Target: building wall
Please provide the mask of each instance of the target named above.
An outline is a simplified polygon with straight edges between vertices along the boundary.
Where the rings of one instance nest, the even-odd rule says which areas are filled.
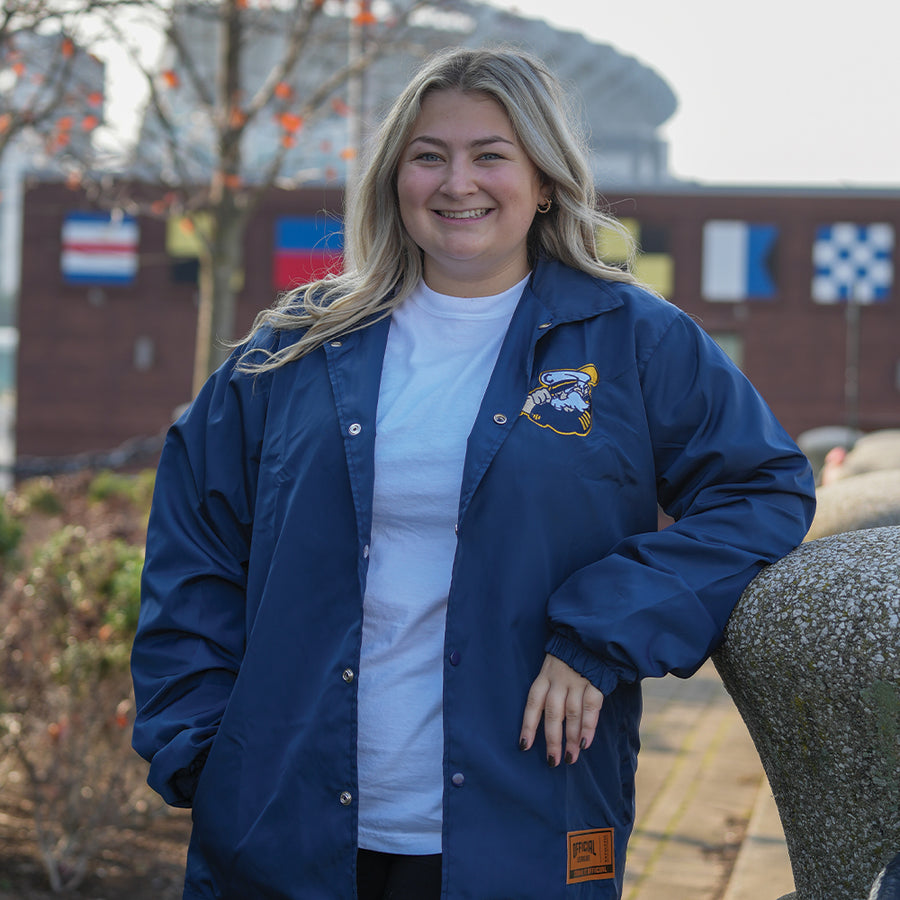
[[[681,191],[677,193],[608,198],[619,217],[636,216],[643,225],[652,224],[668,231],[674,273],[671,300],[697,319],[710,334],[737,335],[743,346],[742,368],[794,437],[813,427],[847,424],[848,416],[844,393],[847,337],[846,304],[823,305],[812,300],[813,245],[818,227],[836,222],[889,223],[900,237],[900,194],[856,193],[849,191],[819,192]],[[702,295],[703,226],[709,220],[735,220],[776,225],[779,231],[775,262],[776,293],[772,299],[730,303],[706,301]],[[858,426],[865,430],[900,426],[900,388],[897,369],[900,364],[900,303],[895,277],[888,299],[860,308]]]
[[[133,438],[156,435],[170,423],[175,409],[190,400],[197,307],[196,285],[172,280],[172,259],[166,252],[166,222],[160,219],[140,218],[139,269],[133,285],[100,287],[65,284],[61,274],[61,230],[65,214],[92,208],[86,198],[56,183],[29,186],[25,195],[22,280],[19,309],[16,440],[17,456],[57,456],[110,450]],[[247,232],[245,282],[238,309],[238,332],[247,331],[257,310],[272,303],[272,255],[274,220],[277,216],[311,214],[323,208],[340,211],[341,193],[322,189],[298,193],[273,193]],[[136,366],[136,356],[150,348],[153,356],[148,369]]]
[[[824,306],[811,300],[812,246],[817,226],[839,221],[887,222],[900,234],[900,197],[875,194],[695,191],[606,197],[618,216],[639,220],[648,256],[666,255],[673,275],[666,294],[717,338],[730,339],[741,347],[742,366],[793,436],[814,427],[847,423],[844,395],[846,328],[844,305]],[[18,457],[63,455],[109,450],[133,438],[156,435],[168,425],[177,406],[189,401],[196,312],[196,286],[172,281],[163,220],[140,218],[139,270],[133,285],[116,288],[65,285],[60,274],[61,228],[66,213],[91,208],[86,198],[56,183],[31,185],[25,193],[22,285],[19,314],[18,399],[16,439]],[[704,301],[701,288],[703,225],[710,219],[773,223],[779,228],[776,295],[773,299],[730,303]],[[895,284],[888,301],[862,308],[859,425],[865,430],[900,426],[900,393],[897,370],[900,363],[900,305]],[[325,208],[337,213],[342,199],[336,190],[274,192],[261,207],[247,233],[245,283],[239,310],[239,330],[246,330],[257,310],[271,303],[274,223],[278,216],[310,214]],[[667,247],[650,247],[653,235],[664,235]],[[152,351],[139,368],[135,358],[148,348]]]

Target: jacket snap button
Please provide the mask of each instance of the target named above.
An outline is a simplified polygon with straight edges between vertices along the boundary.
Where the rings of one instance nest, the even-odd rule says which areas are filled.
[[[465,781],[465,777],[463,773],[458,772],[451,775],[451,781],[454,786],[459,787],[463,786]]]
[[[342,341],[338,340],[335,340],[330,342],[330,346],[334,348],[337,348],[342,346]]]
[[[544,322],[546,323],[542,323],[537,327],[540,329],[546,329],[550,327],[552,323],[550,322]]]
[[[449,656],[449,660],[452,666],[456,666],[460,663],[461,656],[458,650],[453,650]]]
[[[341,804],[345,806],[349,805],[352,801],[352,795],[347,791],[343,791],[340,795],[339,799]]]
[[[360,423],[354,423],[349,426],[348,431],[350,435],[354,436],[359,435],[362,429]]]
[[[496,424],[501,425],[506,423],[507,419],[506,414],[498,413],[493,416],[493,420]]]
[[[343,671],[342,676],[344,681],[349,684],[354,680],[355,674],[352,669],[348,668]]]
[[[368,559],[370,552],[369,546],[367,543],[363,548],[362,554],[364,559]]]

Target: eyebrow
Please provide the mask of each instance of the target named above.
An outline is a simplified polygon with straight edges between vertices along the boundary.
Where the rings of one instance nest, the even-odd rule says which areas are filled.
[[[469,146],[475,148],[497,143],[502,143],[514,146],[514,142],[504,137],[497,135],[492,135],[476,139],[470,142]],[[410,140],[409,144],[419,143],[423,143],[436,146],[443,148],[447,148],[450,144],[442,139],[427,135],[421,135]]]

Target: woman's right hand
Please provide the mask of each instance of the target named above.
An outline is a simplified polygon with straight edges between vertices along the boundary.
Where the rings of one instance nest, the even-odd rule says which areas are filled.
[[[548,766],[555,767],[563,760],[568,764],[575,764],[582,750],[589,748],[593,740],[604,695],[585,678],[557,657],[547,653],[540,672],[529,690],[520,737],[520,750],[531,749],[543,714]],[[565,752],[563,756],[563,733],[565,729]]]

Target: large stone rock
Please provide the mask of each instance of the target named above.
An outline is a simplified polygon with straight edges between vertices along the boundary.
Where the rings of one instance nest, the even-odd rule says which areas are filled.
[[[797,443],[799,447],[809,460],[818,479],[828,453],[836,447],[850,450],[863,434],[860,430],[842,426],[824,426],[801,433],[797,438]]]
[[[840,479],[853,477],[869,472],[900,469],[900,429],[885,429],[863,435],[854,443],[841,464],[838,475]]]
[[[713,659],[754,740],[775,797],[787,841],[796,889],[795,900],[865,900],[879,871],[900,851],[900,544],[900,526],[850,532],[808,542],[760,574],[745,591],[727,626],[726,639]]]
[[[840,533],[892,525],[900,525],[900,468],[888,470],[872,471],[832,482],[817,489],[817,510],[806,541]]]

